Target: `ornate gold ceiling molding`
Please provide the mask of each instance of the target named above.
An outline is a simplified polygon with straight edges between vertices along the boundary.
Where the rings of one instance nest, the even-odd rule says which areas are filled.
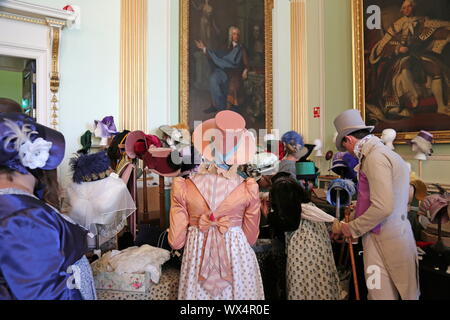
[[[148,81],[147,77],[148,27],[147,0],[121,0],[121,46],[120,69],[120,121],[122,129],[147,131],[147,103]]]
[[[66,22],[61,20],[51,19],[38,18],[30,17],[3,12],[0,11],[0,18],[4,18],[13,20],[18,21],[36,24],[43,25],[47,25],[48,23],[49,22],[53,24],[59,25],[62,27],[66,25]]]

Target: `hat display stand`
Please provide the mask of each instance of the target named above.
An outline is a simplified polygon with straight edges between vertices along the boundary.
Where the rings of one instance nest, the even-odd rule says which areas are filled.
[[[143,216],[145,216],[149,215],[148,204],[148,193],[147,195],[148,190],[147,189],[148,187],[147,182],[148,184],[147,177],[147,171],[144,167],[143,170]]]
[[[312,143],[315,145],[314,149],[315,153],[314,156],[318,164],[318,168],[321,168],[321,158],[325,157],[324,156],[322,152],[322,149],[323,145],[322,140],[318,139],[317,139]]]
[[[355,293],[356,300],[360,300],[358,281],[356,267],[355,259],[352,240],[350,237],[347,241],[352,270],[352,275],[354,283]],[[335,188],[336,192],[336,219],[341,220],[341,214],[340,210],[341,204],[341,196],[343,189],[341,188]],[[345,222],[348,223],[350,216],[350,208],[346,206],[345,211]],[[345,242],[344,241],[342,247],[339,261],[342,261],[342,258],[345,246]]]
[[[166,216],[166,208],[165,185],[165,177],[161,175],[158,175],[159,179],[158,193],[159,195],[159,226],[162,231],[166,226],[167,221]],[[150,172],[147,168],[143,170],[143,177],[142,175],[143,183],[143,196],[142,200],[143,210],[143,217],[150,216],[148,201],[148,176]],[[143,223],[140,220],[139,223]]]
[[[159,191],[160,211],[160,229],[162,230],[165,228],[166,224],[166,215],[165,196],[165,177],[160,175],[159,178]]]
[[[440,210],[436,216],[437,222],[437,232],[438,238],[436,244],[433,245],[432,248],[438,255],[439,266],[438,266],[440,270],[446,272],[450,264],[450,249],[444,243],[442,236],[442,225],[445,215],[450,215],[450,201],[449,201],[448,205]],[[450,199],[450,195],[444,189],[438,185],[434,185],[439,189],[441,195],[448,199]]]
[[[327,152],[325,157],[326,161],[328,161],[329,164],[328,169],[328,173],[329,177],[330,175],[332,164],[333,154],[334,156],[333,150],[332,152],[331,150]]]

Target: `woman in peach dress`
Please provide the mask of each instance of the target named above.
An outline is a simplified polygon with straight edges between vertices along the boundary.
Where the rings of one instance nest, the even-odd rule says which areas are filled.
[[[255,253],[251,247],[257,240],[259,232],[260,211],[259,188],[254,179],[245,179],[237,173],[237,165],[250,162],[255,152],[256,147],[253,136],[245,129],[245,120],[239,115],[231,111],[222,111],[214,119],[208,120],[196,128],[193,135],[194,145],[208,162],[200,165],[199,172],[187,179],[175,178],[173,182],[170,217],[169,242],[173,249],[184,249],[178,296],[179,300],[264,300],[264,294],[260,271]],[[208,129],[214,129],[215,141],[222,141],[224,145],[212,144]],[[228,139],[237,143],[229,146],[224,141]],[[223,140],[217,137],[220,132],[224,133]]]

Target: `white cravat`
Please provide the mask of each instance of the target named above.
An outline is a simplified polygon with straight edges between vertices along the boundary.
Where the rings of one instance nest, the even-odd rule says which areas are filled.
[[[405,25],[405,26],[408,30],[411,35],[414,35],[414,28],[416,27],[418,23],[415,17],[410,17],[406,20]]]

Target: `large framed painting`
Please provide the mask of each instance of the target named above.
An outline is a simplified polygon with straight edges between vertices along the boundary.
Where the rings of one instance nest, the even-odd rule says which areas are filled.
[[[354,81],[355,108],[359,109],[365,117],[366,123],[375,126],[375,133],[381,133],[384,129],[393,128],[398,132],[397,143],[406,143],[421,130],[432,132],[436,143],[450,143],[450,1],[446,0],[352,0],[353,21]]]
[[[181,0],[180,49],[180,113],[182,122],[188,125],[193,130],[196,121],[203,121],[214,117],[217,112],[224,110],[230,110],[238,112],[245,118],[249,129],[272,129],[272,22],[273,0]]]

